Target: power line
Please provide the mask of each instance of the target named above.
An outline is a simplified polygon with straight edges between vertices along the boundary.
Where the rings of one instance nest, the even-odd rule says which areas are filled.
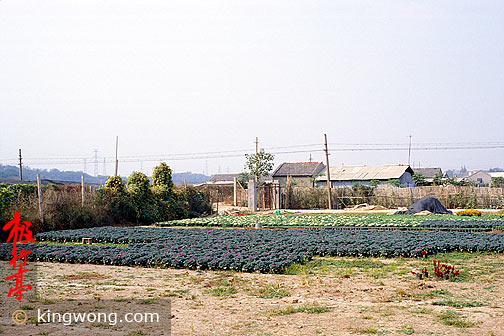
[[[221,151],[175,154],[147,155],[137,156],[133,155],[118,157],[118,160],[122,162],[159,161],[178,161],[241,157],[246,153],[252,150],[230,150],[228,151]],[[462,150],[491,149],[500,149],[504,148],[504,142],[460,142],[456,143],[419,143],[412,146],[410,150],[421,151]],[[328,149],[329,152],[362,151],[409,151],[410,147],[406,144],[355,144],[331,143],[332,147]],[[279,155],[303,153],[323,152],[324,150],[320,144],[304,144],[295,146],[286,146],[268,147],[270,154]],[[24,164],[82,164],[83,161],[86,162],[86,158],[80,157],[62,157],[40,158],[28,158],[24,157]],[[307,149],[279,151],[270,151],[272,149],[284,149],[295,148],[316,147],[313,149]],[[104,162],[110,163],[115,162],[115,157],[103,157]],[[9,158],[0,161],[16,161],[19,159]],[[341,147],[343,146],[354,146],[352,147]]]

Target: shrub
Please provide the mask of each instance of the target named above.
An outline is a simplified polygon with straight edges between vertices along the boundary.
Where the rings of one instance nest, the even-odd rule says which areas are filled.
[[[482,212],[477,210],[463,210],[465,211],[460,211],[455,214],[458,216],[482,216]]]
[[[127,181],[127,191],[134,214],[134,221],[138,223],[144,223],[149,224],[157,221],[161,218],[158,204],[156,202],[150,187],[150,182],[147,176],[140,172],[133,172],[129,177]]]

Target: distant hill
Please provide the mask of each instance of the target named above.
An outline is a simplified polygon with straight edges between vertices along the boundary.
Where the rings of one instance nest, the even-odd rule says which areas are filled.
[[[57,169],[46,170],[44,169],[36,169],[25,166],[23,169],[23,181],[35,181],[37,173],[41,175],[41,179],[58,181],[69,182],[80,182],[82,171],[61,171]],[[14,180],[19,180],[19,168],[15,166],[4,165],[0,165],[0,178],[4,178]],[[92,176],[85,173],[84,176],[85,182],[89,184],[103,184],[107,180],[107,176]]]
[[[57,169],[43,170],[45,169],[35,169],[25,166],[27,167],[23,167],[23,181],[35,181],[37,173],[41,175],[41,179],[58,181],[80,183],[82,171],[61,171]],[[183,173],[173,173],[172,178],[175,185],[184,185],[184,178],[188,184],[197,184],[205,182],[209,177],[202,174],[194,174],[190,172],[185,172]],[[0,163],[0,178],[4,179],[15,180],[19,180],[19,169],[17,166],[1,165]],[[108,177],[100,175],[96,177],[85,173],[84,176],[86,183],[97,184],[104,184]]]
[[[204,175],[190,172],[186,172],[182,173],[173,173],[172,176],[173,181],[175,185],[182,185],[184,184],[184,180],[185,178],[187,184],[199,184],[204,182],[208,180],[209,176]]]

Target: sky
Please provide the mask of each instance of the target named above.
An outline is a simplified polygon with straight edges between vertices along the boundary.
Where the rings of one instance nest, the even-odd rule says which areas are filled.
[[[166,161],[175,172],[222,173],[243,171],[244,154],[255,150],[254,138],[259,137],[259,147],[276,154],[275,163],[315,160],[324,162],[323,135],[328,137],[331,165],[407,163],[409,135],[412,140],[411,165],[427,167],[486,169],[504,165],[504,2],[500,0],[346,0],[277,0],[273,1],[201,0],[142,1],[116,0],[54,0],[48,1],[0,0],[0,164],[16,164],[19,147],[23,150],[24,164],[32,167],[82,171],[86,159],[86,171],[93,175],[95,167],[94,150],[98,150],[98,172],[108,174],[112,174],[116,135],[119,139],[119,174],[124,175],[140,170],[149,175],[160,160]],[[436,146],[487,147],[489,142],[499,148],[437,150],[419,150],[414,148]],[[380,144],[376,148],[397,148],[401,150],[337,151],[338,148],[367,148],[364,144]]]

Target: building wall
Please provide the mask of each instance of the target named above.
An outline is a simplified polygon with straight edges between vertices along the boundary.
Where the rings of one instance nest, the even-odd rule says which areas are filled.
[[[466,178],[464,178],[464,180],[472,182],[476,184],[477,185],[490,185],[491,183],[491,177],[488,173],[482,172],[478,172]]]
[[[293,186],[300,187],[311,187],[313,186],[312,179],[311,177],[291,177],[291,180],[293,184]],[[279,183],[281,187],[285,187],[287,183],[287,177],[274,177],[273,180],[278,182]]]
[[[412,176],[409,172],[405,172],[400,178],[399,180],[401,186],[412,187],[414,187],[415,186],[415,182],[413,181]]]

